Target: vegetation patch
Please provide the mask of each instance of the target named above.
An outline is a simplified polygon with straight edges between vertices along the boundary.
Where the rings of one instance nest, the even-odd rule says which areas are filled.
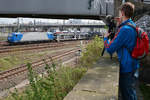
[[[92,64],[98,60],[100,58],[102,50],[104,46],[103,43],[103,39],[97,36],[96,36],[93,41],[89,43],[85,49],[82,49],[82,56],[80,60],[81,67],[82,66],[86,66],[87,67],[92,66]]]
[[[6,41],[7,39],[7,37],[4,37],[0,36],[0,41]]]
[[[7,56],[9,57],[0,58],[0,64],[1,68],[0,66],[0,71],[3,71],[11,68],[12,64],[13,65],[19,64],[19,59],[15,56]]]
[[[42,74],[42,77],[40,77],[36,74],[34,72],[32,69],[31,64],[28,64],[28,68],[29,72],[28,76],[30,83],[30,84],[26,89],[26,90],[21,93],[19,93],[16,89],[16,92],[12,93],[12,95],[6,99],[9,100],[63,100],[63,99],[68,93],[68,92],[72,90],[72,89],[82,76],[83,76],[87,69],[85,68],[78,67],[74,68],[68,67],[62,67],[56,71],[56,66],[53,62],[52,65],[48,65],[47,63],[45,68],[47,72],[47,75]]]
[[[140,89],[143,95],[144,99],[145,100],[150,100],[150,84],[149,86],[144,83],[141,83],[140,85]]]

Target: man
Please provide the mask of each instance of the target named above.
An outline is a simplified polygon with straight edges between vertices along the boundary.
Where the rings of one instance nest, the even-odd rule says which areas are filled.
[[[137,100],[136,92],[135,88],[136,78],[138,77],[137,74],[137,70],[139,67],[139,62],[135,59],[131,57],[131,53],[136,43],[136,33],[135,29],[128,25],[126,24],[128,23],[133,24],[131,25],[136,26],[134,22],[131,19],[132,16],[134,12],[134,6],[132,3],[128,2],[127,2],[122,5],[121,6],[119,10],[119,18],[117,19],[118,25],[118,32],[115,36],[113,40],[109,42],[108,38],[107,38],[110,34],[111,33],[105,34],[104,38],[104,42],[105,48],[108,53],[113,54],[116,50],[120,64],[120,74],[119,87],[121,92],[122,98],[124,100]]]

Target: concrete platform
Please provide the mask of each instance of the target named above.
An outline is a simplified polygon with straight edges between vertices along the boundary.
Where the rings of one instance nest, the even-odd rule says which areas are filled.
[[[104,58],[103,56],[96,64],[95,63],[93,67],[89,69],[85,75],[73,89],[64,99],[65,100],[118,100],[118,93],[119,75],[119,65],[115,59],[111,60],[108,58]]]

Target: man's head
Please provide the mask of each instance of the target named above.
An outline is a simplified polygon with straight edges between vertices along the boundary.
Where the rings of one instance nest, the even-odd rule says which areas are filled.
[[[130,3],[131,2],[127,2],[123,4],[122,4],[119,9],[119,16],[123,22],[124,19],[128,19],[132,17],[134,12],[134,4]]]

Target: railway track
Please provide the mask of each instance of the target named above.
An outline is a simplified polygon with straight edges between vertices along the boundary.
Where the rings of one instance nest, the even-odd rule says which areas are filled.
[[[39,44],[37,45],[33,44],[35,45],[30,45],[18,47],[19,46],[15,47],[17,46],[10,47],[12,46],[6,47],[0,47],[0,54],[4,54],[14,52],[23,51],[32,50],[43,49],[50,48],[59,47],[67,45],[73,45],[78,43],[80,41],[70,41],[72,42],[67,42],[53,43]]]
[[[45,62],[50,64],[51,63],[51,59],[55,60],[59,60],[61,58],[68,56],[68,55],[76,53],[79,49],[71,49],[73,50],[69,50],[62,53],[62,51],[60,55],[59,52],[57,55],[51,56],[47,56],[47,57],[36,61],[31,63],[32,67],[35,68],[40,66],[45,65]],[[26,65],[22,65],[22,66],[11,69],[6,71],[0,72],[0,81],[6,80],[8,78],[19,74],[28,70]]]
[[[4,45],[0,46],[0,49],[13,48],[22,48],[26,47],[39,46],[53,44],[58,42],[50,42],[48,43],[40,43],[32,44],[28,44],[14,45]],[[62,43],[64,42],[59,42]]]
[[[9,44],[5,41],[0,41],[0,46],[8,45]]]
[[[22,44],[18,45],[20,44],[16,45],[8,45],[8,43],[6,42],[0,42],[0,49],[13,48],[22,48],[26,47],[39,46],[46,45],[57,44],[58,42],[51,42],[41,43],[27,44]],[[75,40],[77,41],[66,41],[60,42],[58,43],[63,43],[61,44],[66,43],[70,42],[70,43],[74,42],[81,41],[81,40]],[[82,40],[83,41],[84,41],[86,40]],[[4,44],[6,45],[3,45]]]
[[[17,48],[10,48],[0,49],[0,53],[8,53],[13,52],[24,51],[38,49],[51,48],[53,47],[64,46],[64,44],[53,44],[49,45],[37,46],[35,46],[31,47],[33,46],[29,47]]]

